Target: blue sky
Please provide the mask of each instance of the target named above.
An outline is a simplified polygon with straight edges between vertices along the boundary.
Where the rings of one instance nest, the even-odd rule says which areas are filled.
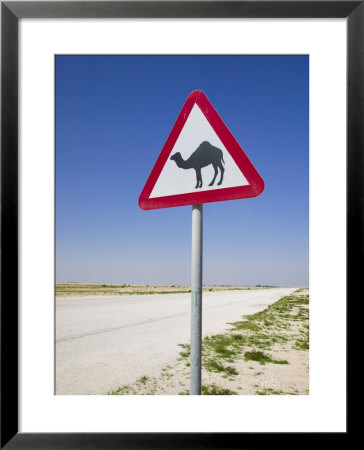
[[[309,56],[226,56],[122,56],[76,56],[58,55],[56,59],[56,281],[153,284],[190,284],[191,224],[191,206],[144,211],[138,207],[138,197],[189,93],[197,89],[203,90],[264,180],[266,190],[256,198],[204,204],[204,253],[203,284],[215,284],[308,286],[308,277],[309,87]]]

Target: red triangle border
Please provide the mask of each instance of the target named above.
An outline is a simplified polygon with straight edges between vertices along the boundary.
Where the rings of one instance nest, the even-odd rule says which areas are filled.
[[[189,95],[170,133],[142,191],[139,198],[139,207],[146,210],[198,204],[212,202],[254,197],[260,195],[264,189],[264,182],[259,174],[247,156],[208,99],[204,93],[200,90],[196,90]],[[235,162],[247,180],[249,184],[244,186],[224,188],[213,190],[195,192],[154,198],[149,197],[170,154],[183,128],[192,109],[195,104],[197,104]]]

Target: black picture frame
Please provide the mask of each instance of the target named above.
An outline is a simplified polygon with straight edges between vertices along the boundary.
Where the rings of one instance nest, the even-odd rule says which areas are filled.
[[[241,18],[347,18],[347,231],[347,304],[353,302],[363,274],[363,179],[364,63],[364,1],[258,1],[238,1],[94,1],[90,2],[4,1],[1,5],[1,206],[1,448],[12,449],[101,449],[108,448],[143,449],[147,448],[156,449],[212,448],[216,449],[269,447],[275,434],[265,433],[55,433],[18,433],[18,296],[17,292],[18,280],[18,76],[18,21],[22,18]],[[279,447],[291,446],[298,438],[297,434],[279,434]],[[310,437],[311,433],[304,433],[299,437],[301,446]],[[348,437],[349,428],[346,433],[337,433],[336,442]],[[320,436],[315,433],[315,444]]]

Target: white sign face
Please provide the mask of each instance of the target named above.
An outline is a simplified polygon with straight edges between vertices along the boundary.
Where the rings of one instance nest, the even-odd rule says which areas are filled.
[[[264,189],[264,181],[203,92],[197,89],[189,95],[175,123],[139,197],[139,206],[143,209],[154,209],[179,206],[200,204],[204,203],[254,197],[260,195]]]
[[[174,195],[236,187],[241,186],[245,186],[249,184],[247,180],[213,129],[197,104],[194,104],[181,132],[176,141],[149,197],[150,198],[156,198]],[[210,163],[201,168],[201,177],[198,176],[198,171],[195,170],[196,164],[193,164],[193,158],[189,159],[197,149],[196,155],[202,151],[206,154],[211,151],[213,155],[219,155],[218,149],[222,152],[222,161],[218,156],[218,160],[212,159]],[[181,155],[173,157],[176,153]]]

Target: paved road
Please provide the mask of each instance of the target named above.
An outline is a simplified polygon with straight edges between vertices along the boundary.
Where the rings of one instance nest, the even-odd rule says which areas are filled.
[[[177,344],[189,342],[190,324],[190,294],[165,294],[161,295],[146,295],[62,298],[56,299],[56,394],[106,394],[111,390],[134,381],[144,375],[158,375],[160,368],[174,361],[181,349]],[[262,290],[207,292],[203,294],[203,335],[221,332],[228,328],[227,322],[238,321],[241,316],[258,312],[285,295],[293,292],[296,288],[275,288]]]

